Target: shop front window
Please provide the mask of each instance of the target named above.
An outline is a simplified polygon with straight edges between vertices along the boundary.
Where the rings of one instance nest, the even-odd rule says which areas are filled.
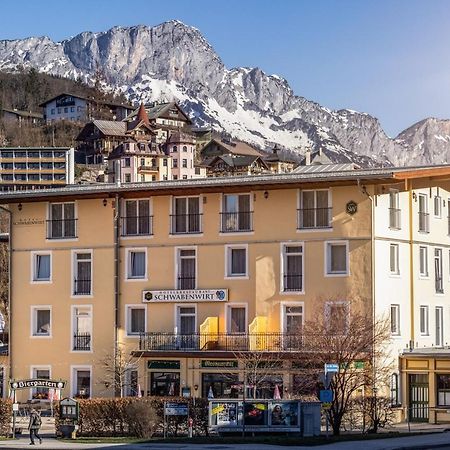
[[[202,373],[202,397],[207,398],[238,398],[239,394],[238,378],[238,374],[210,373]]]
[[[438,374],[437,377],[437,394],[438,406],[450,406],[450,374]]]
[[[283,395],[283,376],[280,374],[272,374],[274,375],[263,376],[265,375],[258,376],[253,380],[248,380],[247,391],[247,398],[266,399],[273,399],[279,396],[281,399]]]
[[[152,372],[150,375],[150,387],[151,385],[150,395],[155,396],[180,396],[180,374],[176,372]]]

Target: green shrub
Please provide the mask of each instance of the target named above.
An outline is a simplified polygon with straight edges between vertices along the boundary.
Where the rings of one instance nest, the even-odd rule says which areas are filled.
[[[7,399],[0,399],[0,436],[4,437],[8,436],[11,430],[11,424],[10,426],[12,414],[12,404],[11,400]]]

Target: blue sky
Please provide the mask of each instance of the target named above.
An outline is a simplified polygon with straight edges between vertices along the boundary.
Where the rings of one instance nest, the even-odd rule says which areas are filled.
[[[128,26],[138,24],[155,25],[170,19],[178,19],[199,29],[211,44],[228,67],[245,66],[258,66],[268,73],[275,73],[286,77],[295,93],[331,108],[348,108],[366,112],[378,117],[387,133],[392,136],[417,121],[429,116],[450,119],[450,0],[183,0],[146,0],[142,1],[110,0],[25,0],[19,1],[3,0],[1,4],[0,27],[0,39],[13,39],[45,34],[56,40],[61,40],[86,30],[101,31],[116,25]]]

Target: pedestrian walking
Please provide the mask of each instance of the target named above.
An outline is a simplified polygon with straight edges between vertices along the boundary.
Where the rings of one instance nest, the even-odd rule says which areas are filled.
[[[40,444],[42,444],[42,439],[39,434],[39,431],[41,427],[42,422],[41,417],[37,410],[33,408],[30,413],[30,419],[28,429],[29,427],[30,435],[30,445],[35,445],[35,441],[34,438],[36,437],[39,441]]]

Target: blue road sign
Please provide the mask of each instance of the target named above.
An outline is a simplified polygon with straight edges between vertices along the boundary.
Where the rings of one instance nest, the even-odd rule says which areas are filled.
[[[333,394],[332,390],[328,389],[324,389],[326,390],[320,390],[319,393],[319,400],[323,403],[332,403],[333,399]]]
[[[325,373],[330,372],[339,372],[339,365],[334,363],[326,363],[325,366]]]

